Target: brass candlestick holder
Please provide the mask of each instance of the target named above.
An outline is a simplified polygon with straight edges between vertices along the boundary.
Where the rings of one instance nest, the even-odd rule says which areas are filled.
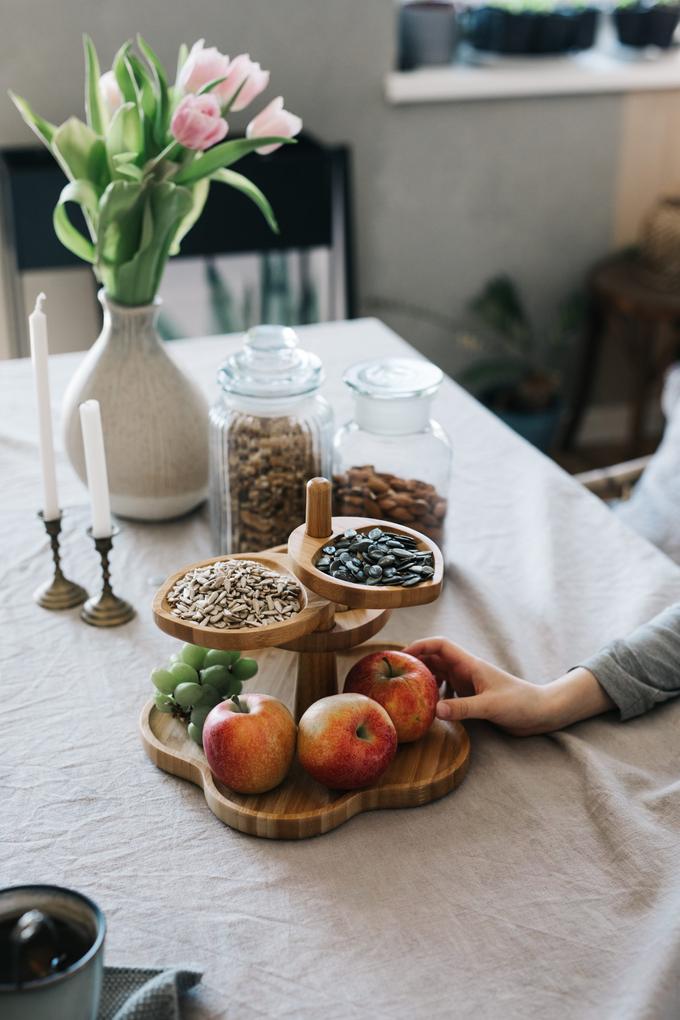
[[[42,510],[38,515],[43,524],[50,539],[54,568],[54,575],[52,580],[40,586],[34,593],[34,600],[43,608],[54,611],[72,608],[81,604],[88,598],[88,592],[82,587],[66,578],[61,569],[59,538],[61,530],[61,512],[58,517],[51,520],[45,520]]]
[[[98,538],[92,535],[92,527],[87,529],[88,535],[93,538],[95,547],[101,558],[103,584],[101,593],[97,598],[93,597],[86,602],[81,611],[81,618],[90,625],[100,627],[111,627],[118,626],[130,621],[135,615],[135,610],[130,604],[114,594],[110,581],[109,556],[113,543],[113,539],[119,532],[118,528],[114,527],[110,536]]]

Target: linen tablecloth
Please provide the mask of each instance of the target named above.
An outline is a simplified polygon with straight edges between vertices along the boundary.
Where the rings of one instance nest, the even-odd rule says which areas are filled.
[[[52,615],[34,606],[30,593],[50,572],[46,538],[34,515],[40,500],[36,425],[29,363],[0,364],[1,790],[0,883],[52,882],[79,888],[100,903],[108,918],[107,959],[111,965],[192,966],[204,972],[203,984],[189,995],[189,1015],[198,1018],[492,1018],[673,1018],[680,1015],[680,700],[624,725],[604,716],[550,736],[515,739],[483,723],[471,723],[472,764],[465,782],[454,794],[424,808],[364,814],[324,837],[298,842],[267,842],[233,832],[210,814],[198,789],[156,769],[143,755],[137,731],[137,716],[150,691],[148,675],[176,646],[152,624],[148,603],[161,577],[212,552],[205,511],[165,526],[125,523],[112,557],[114,587],[140,611],[135,622],[111,632],[88,629],[74,611]],[[545,681],[680,598],[680,569],[617,521],[599,502],[446,379],[436,403],[436,415],[451,435],[454,457],[445,591],[436,605],[396,612],[383,635],[404,640],[440,632],[530,680]],[[326,391],[341,423],[351,410],[340,380],[344,366],[365,356],[409,352],[402,341],[377,321],[362,321],[301,329],[304,344],[322,356],[329,376]],[[95,590],[98,565],[84,530],[88,522],[86,493],[61,455],[57,465],[64,516],[64,565],[68,575]],[[172,354],[214,394],[215,369],[238,341],[232,337],[172,344]],[[78,358],[57,356],[51,366],[55,411]],[[267,689],[263,670],[256,686]]]

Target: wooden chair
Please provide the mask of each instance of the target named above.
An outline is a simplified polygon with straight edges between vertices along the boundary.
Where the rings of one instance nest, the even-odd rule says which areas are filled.
[[[606,502],[628,499],[635,484],[641,476],[651,457],[646,456],[604,468],[592,470],[578,474],[575,477],[583,486]]]

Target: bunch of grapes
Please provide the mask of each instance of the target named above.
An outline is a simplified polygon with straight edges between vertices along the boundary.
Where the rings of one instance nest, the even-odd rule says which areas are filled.
[[[244,682],[252,678],[258,672],[258,664],[254,659],[242,658],[239,651],[220,651],[186,643],[173,657],[167,667],[152,670],[151,680],[156,689],[154,696],[155,707],[162,713],[172,714],[188,724],[188,735],[202,747],[202,733],[205,720],[212,708],[221,701],[238,698]]]

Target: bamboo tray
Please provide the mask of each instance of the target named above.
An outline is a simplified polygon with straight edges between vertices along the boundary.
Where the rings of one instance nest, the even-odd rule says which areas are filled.
[[[326,833],[360,813],[376,809],[416,807],[438,799],[456,788],[464,778],[469,764],[470,742],[462,724],[435,720],[431,730],[420,741],[400,746],[388,770],[374,786],[354,791],[331,791],[314,781],[296,763],[284,783],[264,795],[243,795],[234,793],[213,778],[202,750],[186,734],[186,728],[173,717],[158,712],[150,700],[144,707],[140,719],[141,739],[147,755],[160,769],[200,786],[209,808],[221,821],[244,833],[272,839],[301,839]],[[295,682],[295,656],[291,653],[263,649],[253,654],[260,662],[267,690],[289,703]],[[388,643],[369,645],[338,653],[343,677],[355,660],[372,651],[404,647]]]

